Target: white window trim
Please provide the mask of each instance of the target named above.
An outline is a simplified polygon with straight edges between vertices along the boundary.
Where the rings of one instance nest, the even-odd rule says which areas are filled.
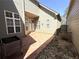
[[[18,26],[16,27],[20,27],[20,32],[16,32],[16,31],[15,29],[15,33],[18,33],[22,32],[21,27],[21,19],[19,18],[20,19],[15,18],[13,19],[20,20],[20,26]],[[14,14],[18,14],[19,15],[18,13],[14,13]],[[14,15],[13,16],[14,18]],[[15,20],[14,21],[15,23]]]
[[[20,15],[17,13],[6,10],[4,10],[4,14],[6,26],[6,33],[9,34],[14,34],[22,32],[21,31],[21,21],[19,17],[19,19],[15,18],[14,18],[14,14],[16,14]],[[16,26],[19,27],[20,27],[20,32],[16,32],[15,25],[15,19],[18,20],[20,20],[20,26]],[[13,19],[13,26],[7,26],[7,19],[12,19]],[[8,27],[14,27],[14,33],[8,33]],[[10,17],[6,17],[6,12],[8,12],[12,13],[13,18],[12,16],[12,18]]]
[[[6,17],[6,11],[4,9],[4,14],[5,20],[6,30],[7,35],[8,33],[8,29]]]

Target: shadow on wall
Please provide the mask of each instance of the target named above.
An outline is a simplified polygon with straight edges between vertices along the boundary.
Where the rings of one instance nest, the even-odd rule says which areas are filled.
[[[51,16],[56,18],[56,17],[55,13],[54,13],[49,10],[45,9],[43,6],[39,5],[39,3],[37,1],[31,0],[30,1],[42,10],[46,13],[50,15]]]
[[[62,19],[61,18],[60,14],[57,14],[57,15],[53,12],[52,12],[49,10],[48,10],[42,6],[38,4],[40,3],[35,0],[29,0],[38,7],[43,11],[52,17],[54,17],[54,19],[55,19],[60,22],[61,22]],[[58,28],[56,32],[58,33],[59,32]]]
[[[51,11],[44,8],[44,7],[38,4],[40,3],[34,0],[30,0],[30,1],[42,10],[46,13],[58,20],[60,22],[61,22],[61,18],[59,13],[57,16],[54,12],[56,11],[52,12]],[[46,6],[45,5],[45,7],[46,7]]]
[[[39,16],[34,14],[30,12],[25,11],[25,24],[27,24],[29,25],[24,27],[26,27],[26,30],[24,30],[28,32],[26,33],[32,32],[30,31],[35,31],[37,26],[37,21],[38,23]],[[28,27],[31,27],[31,30],[29,31],[30,28]],[[27,21],[28,21],[28,22],[27,23]],[[31,24],[31,25],[30,26],[30,24]]]

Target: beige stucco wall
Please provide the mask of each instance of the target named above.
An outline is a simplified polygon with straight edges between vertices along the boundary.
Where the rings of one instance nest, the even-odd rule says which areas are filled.
[[[70,11],[68,18],[67,23],[69,26],[68,27],[68,31],[71,32],[72,32],[72,38],[73,42],[75,45],[79,53],[79,0],[75,0],[74,5],[73,5],[71,10]]]
[[[51,16],[43,10],[37,6],[29,0],[26,0],[26,9],[25,7],[26,11],[27,11],[32,13],[38,16],[39,16],[38,23],[37,21],[37,26],[35,31],[39,32],[48,33],[53,33],[54,34],[57,28],[59,28],[61,24],[59,21],[52,16]],[[40,23],[40,29],[38,29],[39,21]],[[47,24],[49,24],[49,27],[47,27]],[[49,11],[48,10],[48,12],[49,12]],[[48,20],[50,21],[47,21]]]
[[[40,28],[39,30],[37,25],[36,31],[41,32],[49,33],[53,33],[53,35],[58,27],[57,23],[58,24],[59,23],[57,19],[56,19],[52,16],[51,16],[45,12],[43,10],[39,9],[39,15],[40,17],[38,21],[40,21]],[[47,24],[49,24],[49,27],[47,27]],[[49,21],[48,22],[48,20],[49,20]],[[38,23],[37,22],[37,24],[38,24]]]
[[[36,5],[29,0],[25,0],[25,11],[27,11],[36,15],[38,15],[39,9]]]

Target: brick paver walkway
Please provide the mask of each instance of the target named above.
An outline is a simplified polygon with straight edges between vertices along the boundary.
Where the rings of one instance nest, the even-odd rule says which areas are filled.
[[[9,59],[35,59],[35,58],[42,49],[47,46],[50,41],[51,43],[52,38],[54,37],[52,33],[43,33],[37,32],[33,32],[31,33],[24,38],[22,39],[23,45],[22,43],[23,49],[23,54],[19,55],[16,54],[8,58]]]
[[[36,42],[30,45],[29,49],[28,49],[27,53],[25,54],[24,59],[26,59],[27,57],[29,57],[29,59],[31,59],[31,58],[34,59],[36,56],[52,40],[53,37],[52,36],[54,35],[50,33],[40,33],[40,32],[32,32],[31,34],[29,34],[33,38],[33,40],[35,40]],[[31,55],[31,57],[29,57]],[[32,55],[31,54],[32,54]]]

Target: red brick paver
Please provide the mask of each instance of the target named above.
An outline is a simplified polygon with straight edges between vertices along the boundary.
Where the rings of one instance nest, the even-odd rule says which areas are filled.
[[[30,45],[30,46],[26,54],[25,53],[24,59],[28,58],[29,59],[34,59],[39,52],[53,39],[51,38],[53,34],[49,33],[43,33],[35,32],[31,32],[33,33],[29,34],[36,42]],[[30,56],[30,57],[29,58],[29,56]]]
[[[35,59],[35,58],[40,51],[45,47],[46,47],[47,44],[53,39],[54,35],[51,33],[43,33],[37,32],[33,32],[31,33],[24,38],[22,39],[23,45],[22,43],[23,49],[22,48],[23,54],[18,56],[16,55],[11,57],[10,59]]]

